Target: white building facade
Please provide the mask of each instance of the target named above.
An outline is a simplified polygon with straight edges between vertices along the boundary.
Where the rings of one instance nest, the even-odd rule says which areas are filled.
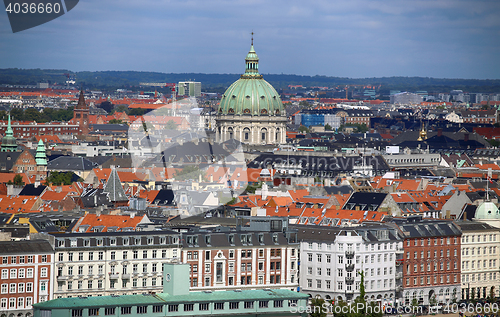
[[[376,226],[349,228],[333,228],[300,226],[298,234],[300,245],[300,256],[301,260],[300,275],[300,287],[301,291],[313,297],[320,297],[327,300],[332,299],[336,300],[351,301],[360,295],[361,276],[359,272],[364,272],[366,299],[370,301],[378,301],[385,305],[397,305],[401,294],[402,273],[397,272],[396,260],[397,254],[402,248],[402,242],[396,230],[389,227],[377,225]]]

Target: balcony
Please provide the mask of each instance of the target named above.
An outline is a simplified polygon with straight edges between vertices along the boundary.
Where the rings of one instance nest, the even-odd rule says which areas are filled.
[[[66,281],[68,278],[68,276],[60,275],[61,276],[57,276],[57,280],[60,281]]]
[[[352,285],[354,282],[354,278],[352,277],[347,277],[346,276],[345,281],[347,285]]]
[[[346,258],[349,259],[353,259],[354,255],[354,251],[352,250],[349,250],[345,251]]]
[[[109,278],[113,280],[119,279],[119,274],[117,273],[111,273],[110,271],[109,276]]]
[[[354,269],[354,264],[346,264],[345,267],[347,272],[352,272]]]
[[[354,289],[350,288],[352,289],[346,289],[345,292],[347,294],[353,294],[354,293]]]
[[[401,272],[397,272],[395,276],[396,279],[400,279],[403,278],[403,273]]]
[[[400,285],[398,285],[397,287],[396,285],[395,291],[397,292],[401,292],[403,289],[404,288]]]
[[[129,280],[131,277],[131,275],[127,273],[123,273],[122,275],[122,279],[127,280]]]
[[[399,266],[403,264],[404,262],[404,260],[402,259],[396,259],[396,266]]]

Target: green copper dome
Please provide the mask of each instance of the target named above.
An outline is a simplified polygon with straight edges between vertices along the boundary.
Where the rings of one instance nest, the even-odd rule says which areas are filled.
[[[258,73],[258,63],[259,59],[252,44],[250,50],[245,59],[246,65],[245,73],[227,89],[222,97],[218,111],[220,115],[238,115],[261,116],[284,116],[285,114],[283,105],[280,97],[276,90]]]
[[[474,218],[479,219],[500,219],[500,214],[499,210],[493,202],[487,201],[477,207]]]

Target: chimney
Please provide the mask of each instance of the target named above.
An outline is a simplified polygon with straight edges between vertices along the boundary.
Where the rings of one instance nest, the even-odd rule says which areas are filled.
[[[451,214],[450,210],[446,210],[446,219],[451,219]]]
[[[437,136],[440,137],[442,136],[442,128],[439,128],[437,132]]]
[[[469,133],[465,133],[464,136],[464,141],[467,142],[469,141]]]

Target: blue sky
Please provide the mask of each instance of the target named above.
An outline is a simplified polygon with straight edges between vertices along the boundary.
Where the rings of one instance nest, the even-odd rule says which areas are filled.
[[[6,12],[0,13],[0,68],[51,68],[77,70],[127,70],[184,73],[242,73],[244,69],[244,58],[250,46],[250,31],[255,31],[254,44],[260,59],[260,73],[339,76],[346,77],[423,76],[422,77],[500,79],[500,0],[350,0],[346,1],[324,0],[299,1],[291,0],[100,0],[81,0],[75,8],[61,17],[38,27],[12,34]]]

